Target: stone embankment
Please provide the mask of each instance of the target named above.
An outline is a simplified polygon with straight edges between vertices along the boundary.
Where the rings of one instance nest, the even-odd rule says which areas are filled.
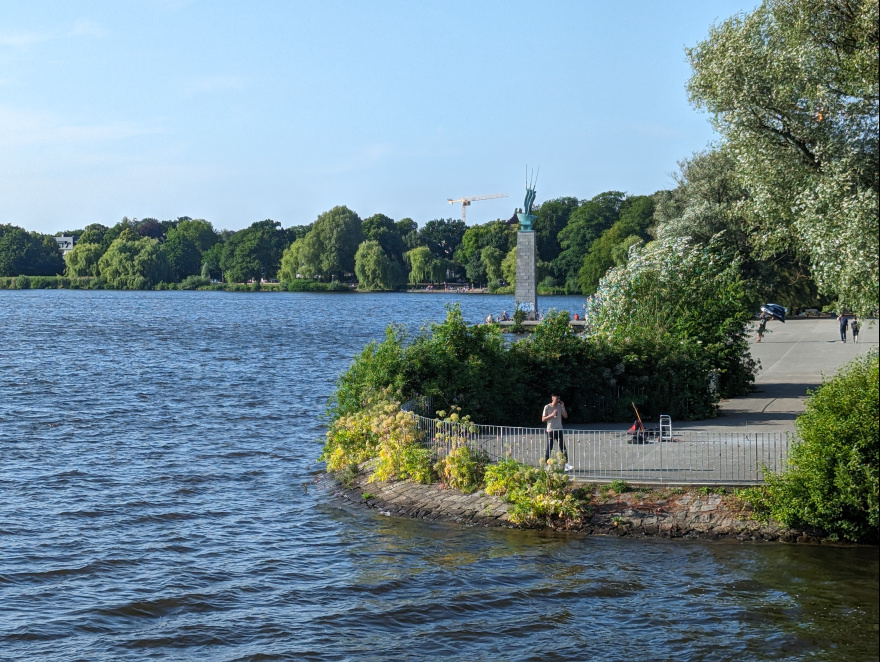
[[[587,534],[638,537],[728,539],[813,543],[821,542],[817,532],[791,530],[772,523],[761,523],[749,519],[741,501],[731,495],[711,493],[699,489],[650,486],[630,486],[631,491],[618,494],[606,486],[585,485],[592,492],[588,507],[578,521],[543,527]],[[348,486],[332,482],[333,490],[344,500],[374,509],[385,515],[423,519],[431,521],[452,521],[471,526],[518,528],[510,521],[507,503],[497,496],[486,494],[482,491],[466,494],[437,485],[422,485],[405,481],[371,482],[362,473]]]

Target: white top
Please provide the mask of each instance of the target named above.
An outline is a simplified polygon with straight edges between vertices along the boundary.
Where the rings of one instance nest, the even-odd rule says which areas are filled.
[[[546,421],[547,431],[558,430],[563,430],[563,425],[562,420],[563,414],[567,414],[564,405],[560,404],[554,407],[552,404],[546,404],[543,410],[542,419],[548,416],[555,411],[557,416],[550,418]]]

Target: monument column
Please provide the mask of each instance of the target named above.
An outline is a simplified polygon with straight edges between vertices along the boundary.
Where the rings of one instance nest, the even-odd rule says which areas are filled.
[[[536,239],[532,224],[536,217],[531,212],[535,196],[535,187],[527,183],[526,190],[526,195],[523,212],[517,212],[517,216],[520,222],[520,227],[517,237],[517,254],[515,296],[515,306],[527,312],[527,319],[535,319],[538,311],[537,298],[537,281],[536,266],[537,254]]]
[[[515,296],[516,307],[525,310],[528,314],[528,319],[532,319],[537,309],[536,241],[535,232],[531,228],[530,221],[528,230],[521,229],[517,234],[517,254]],[[522,227],[524,214],[518,214]]]

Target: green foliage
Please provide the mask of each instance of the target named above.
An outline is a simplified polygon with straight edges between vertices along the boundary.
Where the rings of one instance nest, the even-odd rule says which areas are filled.
[[[443,280],[445,276],[445,269],[443,268],[444,260],[435,258],[430,249],[426,246],[420,246],[408,251],[405,255],[405,260],[410,267],[409,278],[410,283],[414,285],[423,282],[435,282]]]
[[[295,279],[282,284],[282,288],[290,292],[350,292],[351,288],[347,285],[338,281],[328,282],[323,282],[304,279]]]
[[[362,221],[362,229],[365,239],[369,241],[377,241],[385,255],[392,261],[399,264],[403,264],[403,256],[408,248],[400,234],[401,229],[407,230],[405,224],[399,228],[392,219],[382,214],[376,214]]]
[[[424,434],[417,429],[415,417],[409,413],[401,411],[399,403],[378,398],[359,411],[338,417],[329,427],[324,448],[319,459],[326,462],[328,472],[350,472],[352,467],[373,459],[370,481],[385,481],[395,479],[409,479],[423,483],[430,483],[433,477],[430,452],[422,443]]]
[[[202,219],[184,219],[177,223],[176,227],[168,231],[167,236],[169,240],[174,236],[184,237],[193,242],[200,255],[209,250],[220,241],[220,238],[214,229],[211,223]]]
[[[361,220],[356,213],[344,206],[338,206],[321,214],[304,237],[295,241],[283,254],[279,279],[288,283],[299,277],[318,280],[341,280],[346,273],[353,273],[355,269],[355,255],[359,246],[364,240]]]
[[[268,219],[263,221],[254,223],[249,227],[234,233],[223,246],[220,264],[227,282],[232,283],[242,283],[252,279],[258,282],[264,278],[274,278],[279,270],[282,253],[287,245],[287,233],[282,231],[278,222]]]
[[[441,482],[448,487],[467,493],[475,491],[482,486],[486,468],[490,460],[485,451],[473,449],[468,444],[469,437],[475,431],[475,427],[471,422],[469,416],[460,416],[460,408],[454,407],[449,415],[444,411],[436,412],[445,425],[438,426],[438,431],[435,435],[435,442],[446,449],[446,453],[435,464],[434,468]]]
[[[852,361],[836,375],[811,394],[804,413],[796,421],[801,441],[794,446],[789,462],[791,468],[782,474],[768,476],[767,499],[772,517],[790,526],[813,526],[827,531],[831,536],[853,541],[878,542],[878,441],[880,434],[878,376],[880,369],[877,352],[873,351]]]
[[[747,393],[754,378],[756,364],[749,354],[745,327],[752,314],[737,263],[712,243],[707,246],[694,246],[685,238],[652,242],[642,250],[634,249],[627,264],[610,270],[602,280],[596,294],[588,300],[587,319],[596,337],[643,339],[649,337],[670,344],[680,344],[684,352],[689,345],[697,344],[702,347],[693,355],[701,355],[718,374],[721,396],[728,397]],[[689,378],[700,379],[707,369],[695,365],[696,372],[683,373]]]
[[[625,263],[627,254],[626,249],[620,250],[624,246],[628,247],[649,239],[647,230],[653,222],[654,205],[650,196],[637,196],[627,198],[621,205],[619,216],[612,226],[603,232],[597,240],[592,243],[578,273],[578,284],[582,293],[591,294],[595,291],[606,271],[617,264],[621,265]]]
[[[581,293],[581,288],[578,282],[579,273],[589,250],[595,240],[618,220],[621,207],[626,199],[624,192],[610,191],[596,196],[588,201],[583,201],[579,207],[571,213],[568,225],[559,232],[558,239],[561,251],[552,264],[569,293]]]
[[[396,289],[406,281],[404,271],[400,264],[389,259],[379,242],[374,240],[368,240],[360,244],[355,255],[355,266],[354,270],[357,278],[359,288],[370,291],[386,291]]]
[[[175,280],[179,281],[191,276],[199,275],[201,271],[202,259],[201,253],[195,241],[176,228],[171,228],[167,234],[167,238],[163,246],[165,252],[168,258],[170,267]]]
[[[28,232],[16,226],[0,224],[0,276],[49,276],[61,274],[64,270],[64,264],[58,244],[53,237],[44,235],[34,232]]]
[[[687,52],[694,72],[688,87],[693,104],[712,113],[715,125],[736,161],[737,178],[750,195],[743,206],[760,247],[769,255],[788,250],[806,254],[820,291],[862,314],[878,308],[878,234],[878,202],[880,171],[878,124],[878,6],[876,2],[828,2],[824,0],[766,0],[750,14],[738,14],[711,29],[708,38]]]
[[[630,487],[625,480],[616,479],[611,482],[610,486],[613,491],[618,494],[622,494],[630,491]]]
[[[517,524],[526,525],[552,524],[577,519],[580,513],[580,504],[571,492],[569,479],[566,474],[558,470],[542,470],[519,463],[509,458],[485,468],[486,493],[499,495],[510,504],[509,515],[511,521]]]
[[[339,377],[328,409],[332,419],[358,412],[369,402],[374,401],[380,393],[387,392],[395,399],[402,400],[404,380],[404,346],[406,335],[402,327],[389,326],[386,331],[386,336],[383,342],[371,342],[354,359],[348,370]]]
[[[98,265],[101,276],[112,287],[122,289],[150,289],[160,282],[172,280],[167,258],[157,239],[146,237],[140,237],[130,229],[126,229],[113,242],[99,260]]]
[[[728,147],[696,154],[680,163],[676,189],[658,193],[655,217],[658,223],[654,233],[658,239],[686,238],[696,245],[707,246],[711,243],[736,259],[748,294],[749,308],[755,311],[763,303],[773,301],[785,306],[792,312],[805,308],[821,308],[827,300],[821,297],[804,258],[791,248],[770,249],[764,245],[765,229],[750,220],[748,212],[748,193],[736,175],[736,161]]]
[[[63,257],[66,264],[65,274],[69,277],[74,278],[98,275],[98,263],[104,252],[103,247],[98,243],[89,243],[80,241]]]
[[[451,260],[462,241],[467,229],[465,222],[459,219],[435,219],[426,223],[419,234],[420,242],[429,248],[436,258]]]
[[[185,290],[193,290],[211,286],[211,279],[200,275],[189,275],[179,285],[178,289]]]
[[[0,289],[79,289],[88,286],[88,282],[95,279],[72,279],[61,276],[29,276],[22,275],[15,277],[0,277]]]
[[[536,218],[533,224],[538,254],[543,261],[551,262],[557,258],[561,250],[558,237],[560,232],[568,225],[571,214],[579,207],[578,199],[574,197],[564,197],[547,201],[541,204],[535,212]]]
[[[550,313],[531,335],[509,345],[494,325],[466,325],[457,307],[451,307],[444,323],[431,325],[406,343],[402,332],[390,326],[382,343],[371,343],[356,357],[348,371],[340,377],[330,411],[331,417],[355,411],[384,389],[390,388],[393,397],[404,402],[417,395],[432,395],[437,408],[462,407],[475,421],[532,427],[540,425],[540,413],[551,391],[563,394],[572,423],[632,419],[631,402],[635,401],[646,417],[667,413],[680,420],[713,417],[718,397],[710,388],[711,355],[702,345],[669,336],[655,337],[647,333],[637,337],[600,336],[584,338],[573,331],[565,313]]]

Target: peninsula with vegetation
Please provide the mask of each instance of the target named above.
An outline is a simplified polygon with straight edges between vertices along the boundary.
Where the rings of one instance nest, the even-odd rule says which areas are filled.
[[[489,525],[549,527],[593,533],[727,536],[809,542],[818,540],[878,543],[879,428],[877,348],[847,364],[809,395],[785,469],[745,488],[633,486],[619,480],[601,485],[571,481],[563,454],[532,462],[489,456],[477,441],[477,425],[528,426],[550,393],[565,393],[571,422],[631,421],[630,403],[637,403],[651,419],[663,412],[681,421],[714,417],[719,400],[747,393],[757,372],[745,339],[746,322],[760,301],[774,300],[793,310],[809,306],[873,317],[878,309],[878,188],[878,13],[876,4],[826,4],[766,1],[752,13],[725,20],[688,54],[694,72],[688,88],[693,104],[711,113],[722,139],[714,148],[683,160],[676,189],[636,199],[609,193],[584,203],[570,198],[545,202],[538,208],[535,229],[548,284],[588,295],[585,334],[574,333],[565,314],[550,315],[531,336],[510,343],[493,324],[468,326],[454,306],[445,320],[412,336],[391,326],[384,341],[366,346],[340,380],[329,410],[330,425],[321,459],[349,498],[388,513]],[[622,393],[621,407],[593,410],[588,404],[611,387]],[[432,403],[418,414],[412,403]],[[495,255],[485,246],[472,256]]]

